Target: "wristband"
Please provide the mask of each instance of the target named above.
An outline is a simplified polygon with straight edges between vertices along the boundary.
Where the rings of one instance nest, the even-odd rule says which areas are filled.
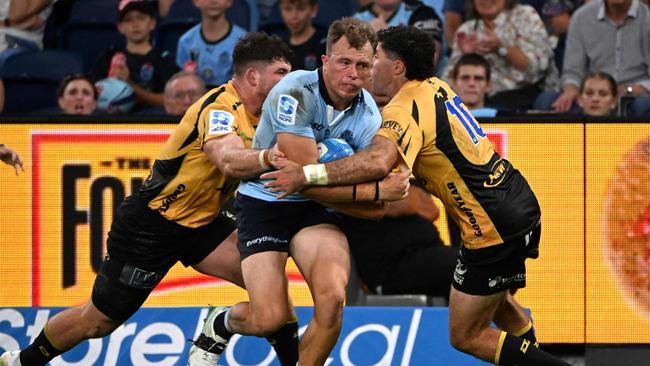
[[[306,180],[307,184],[314,185],[327,185],[328,181],[328,176],[326,168],[324,164],[311,164],[309,165],[303,166],[303,170]]]
[[[374,201],[379,201],[380,197],[379,186],[379,180],[376,180],[375,183],[375,192]]]
[[[269,170],[270,168],[269,164],[268,166],[264,155],[266,150],[260,150],[258,157],[259,164],[261,168],[265,170]]]
[[[269,169],[272,169],[273,167],[271,163],[270,158],[271,151],[270,149],[266,149],[264,154],[263,155],[264,162]]]

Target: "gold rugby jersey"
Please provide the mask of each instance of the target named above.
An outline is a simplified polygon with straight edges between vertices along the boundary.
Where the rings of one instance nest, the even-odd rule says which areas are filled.
[[[382,125],[378,133],[394,142],[406,163],[416,177],[428,190],[442,201],[448,213],[460,227],[463,243],[467,249],[476,249],[496,245],[525,234],[536,225],[540,217],[540,209],[535,196],[525,179],[507,160],[500,157],[477,122],[459,98],[446,83],[435,77],[422,81],[408,81],[382,111]]]
[[[205,142],[211,139],[234,133],[240,136],[247,148],[251,148],[252,140],[259,117],[252,116],[247,112],[231,81],[219,87],[214,88],[189,108],[178,126],[171,134],[153,165],[151,172],[139,191],[139,197],[147,202],[150,208],[157,211],[164,217],[186,227],[196,228],[208,224],[218,215],[220,207],[232,196],[238,184],[238,180],[228,178],[210,161],[202,149]]]

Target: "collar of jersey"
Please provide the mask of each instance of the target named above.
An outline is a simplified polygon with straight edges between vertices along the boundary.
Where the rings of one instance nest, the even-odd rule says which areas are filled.
[[[323,77],[322,70],[321,66],[318,70],[318,78],[319,92],[322,98],[328,106],[334,109],[333,102],[330,97],[327,90]],[[348,113],[352,113],[359,102],[363,101],[362,90],[355,97],[350,104],[345,110],[341,111],[341,114]],[[327,120],[330,125],[335,123],[339,118],[334,121]]]

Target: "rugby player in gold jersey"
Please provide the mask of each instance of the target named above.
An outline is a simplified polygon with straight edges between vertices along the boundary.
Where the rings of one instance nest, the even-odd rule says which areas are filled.
[[[383,93],[392,99],[382,111],[382,125],[370,147],[350,157],[325,164],[300,165],[290,161],[277,162],[276,167],[283,169],[262,175],[262,179],[275,179],[266,185],[283,196],[299,190],[306,185],[329,185],[352,184],[385,176],[394,167],[405,163],[430,193],[438,197],[461,229],[462,240],[450,295],[449,314],[451,343],[456,348],[486,361],[501,365],[568,365],[561,360],[538,348],[532,324],[528,316],[512,297],[511,291],[525,286],[526,273],[525,262],[526,258],[537,258],[541,228],[540,223],[541,211],[535,195],[522,175],[509,161],[499,156],[478,123],[460,99],[446,83],[434,77],[434,66],[430,56],[435,48],[432,37],[415,28],[398,26],[378,32],[379,42],[373,70],[373,94]],[[493,320],[499,329],[489,327]]]

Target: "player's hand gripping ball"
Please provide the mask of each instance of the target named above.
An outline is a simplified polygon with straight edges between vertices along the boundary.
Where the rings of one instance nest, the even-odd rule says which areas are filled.
[[[319,163],[325,163],[337,160],[354,154],[354,150],[345,140],[337,138],[327,138],[317,144],[317,146],[319,157]]]

